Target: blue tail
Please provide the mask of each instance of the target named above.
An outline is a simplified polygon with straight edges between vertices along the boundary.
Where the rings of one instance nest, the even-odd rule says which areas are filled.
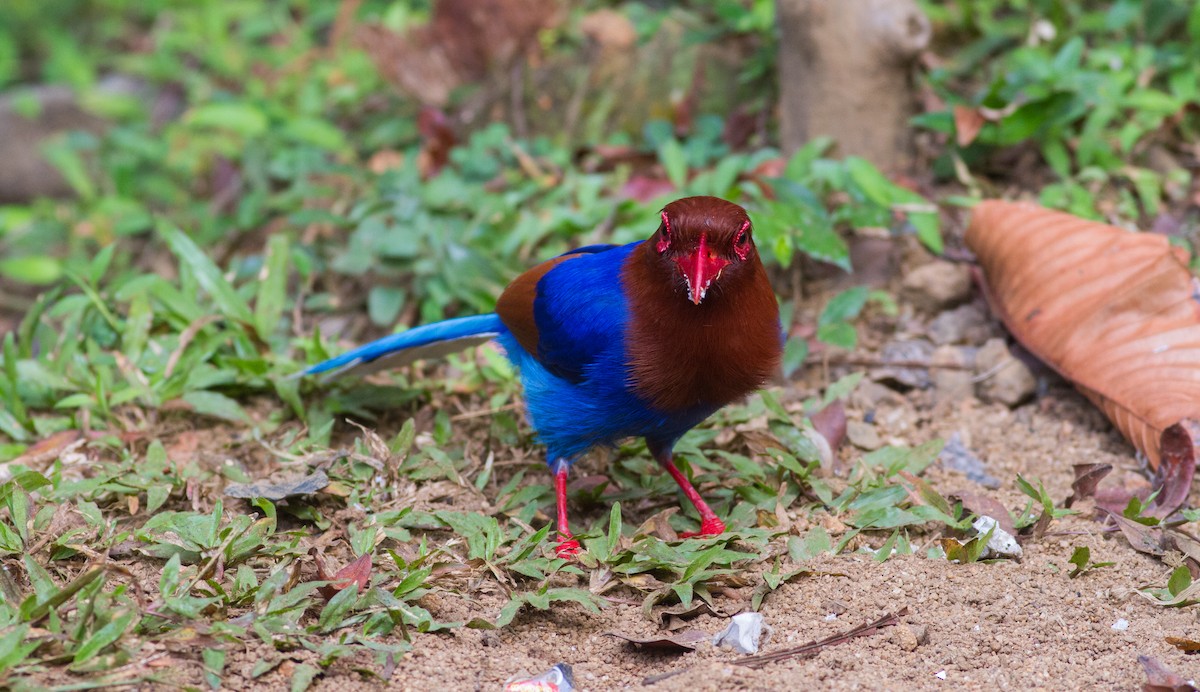
[[[390,335],[308,368],[301,374],[310,375],[334,371],[335,375],[350,372],[364,374],[382,369],[396,367],[421,359],[441,357],[490,340],[506,330],[496,313],[458,318],[417,327],[401,333]]]

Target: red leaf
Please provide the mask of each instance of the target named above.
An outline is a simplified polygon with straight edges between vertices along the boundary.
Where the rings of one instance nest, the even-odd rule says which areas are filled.
[[[360,593],[366,590],[369,585],[372,562],[371,553],[366,553],[342,568],[330,578],[327,573],[327,568],[322,557],[313,549],[312,553],[317,564],[319,578],[324,581],[331,581],[332,583],[319,589],[321,593],[328,601],[339,591],[347,588],[353,584],[356,584]]]

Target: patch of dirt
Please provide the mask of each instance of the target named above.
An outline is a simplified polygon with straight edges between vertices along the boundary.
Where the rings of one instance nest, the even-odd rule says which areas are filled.
[[[415,650],[400,661],[392,682],[403,689],[500,689],[507,680],[537,674],[562,661],[572,664],[579,690],[643,687],[646,677],[682,671],[650,686],[657,690],[785,689],[801,680],[828,688],[1028,688],[1037,687],[1126,689],[1140,686],[1145,678],[1136,656],[1150,654],[1184,677],[1200,676],[1200,663],[1165,643],[1164,636],[1186,637],[1197,625],[1196,610],[1160,608],[1133,592],[1137,586],[1165,583],[1170,568],[1158,560],[1133,551],[1122,537],[1080,515],[1057,521],[1043,540],[1026,542],[1023,562],[959,565],[918,555],[892,557],[880,565],[862,553],[819,558],[804,567],[847,576],[816,576],[786,584],[767,597],[761,611],[772,631],[762,648],[763,653],[823,638],[907,607],[900,626],[824,650],[815,657],[772,664],[756,671],[732,664],[739,656],[703,643],[695,653],[672,655],[637,651],[604,633],[615,629],[645,638],[661,633],[657,625],[643,618],[640,606],[616,604],[597,616],[570,604],[550,612],[523,612],[511,626],[496,632],[459,631],[417,638]],[[1132,455],[1110,431],[1095,427],[1086,401],[1064,388],[1049,393],[1056,405],[1033,403],[1012,412],[1001,406],[970,405],[916,431],[916,435],[966,431],[991,474],[1007,481],[995,492],[971,482],[959,473],[933,468],[925,475],[941,492],[964,489],[988,493],[1013,510],[1023,507],[1026,499],[1011,484],[1016,473],[1042,480],[1054,498],[1070,494],[1071,464],[1102,461],[1130,465]],[[1116,563],[1070,579],[1068,558],[1078,546],[1089,546],[1094,561]],[[688,625],[714,635],[726,626],[724,619],[702,614]],[[361,684],[344,679],[325,679],[320,689],[342,689]]]

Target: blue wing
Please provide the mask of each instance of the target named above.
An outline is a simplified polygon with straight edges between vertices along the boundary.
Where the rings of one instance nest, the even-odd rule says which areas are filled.
[[[604,352],[615,350],[623,351],[623,341],[628,320],[628,303],[622,287],[622,274],[625,262],[633,248],[640,243],[615,247],[580,256],[570,262],[564,262],[545,274],[538,283],[533,310],[538,329],[538,346],[536,357],[551,373],[573,382],[581,381]]]

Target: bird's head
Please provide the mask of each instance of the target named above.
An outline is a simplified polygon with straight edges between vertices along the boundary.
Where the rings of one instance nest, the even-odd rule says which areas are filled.
[[[662,210],[660,227],[648,242],[654,249],[665,267],[686,290],[687,299],[699,306],[716,282],[736,277],[759,262],[753,241],[751,223],[746,211],[740,206],[716,197],[698,196],[680,199],[669,204]]]

